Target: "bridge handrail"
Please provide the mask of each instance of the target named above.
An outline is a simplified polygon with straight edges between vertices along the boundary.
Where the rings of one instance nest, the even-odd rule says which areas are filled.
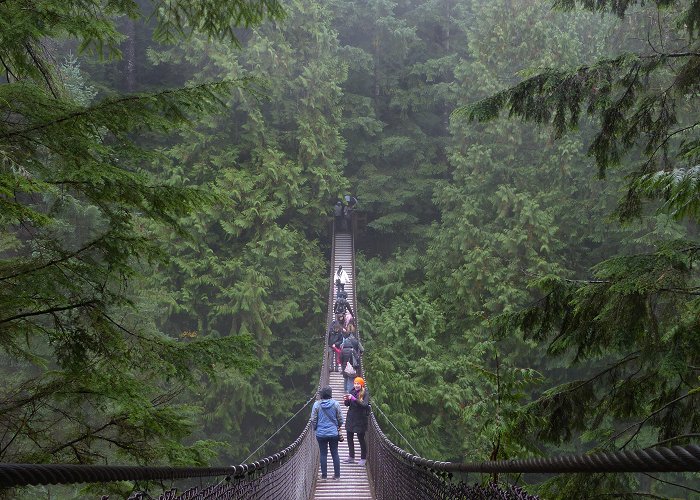
[[[282,466],[294,456],[303,443],[310,453],[317,455],[318,451],[311,430],[310,417],[305,427],[297,439],[285,449],[254,462],[226,467],[161,467],[64,464],[24,464],[0,463],[0,488],[7,488],[33,485],[86,483],[124,481],[156,481],[212,477],[224,477],[226,482],[236,482],[255,475],[270,472]],[[324,352],[318,389],[328,384],[328,361],[326,339],[326,325],[324,325],[322,348]],[[333,296],[334,252],[335,238],[333,238],[330,285],[328,300],[328,318],[332,315]],[[303,482],[312,490],[316,475],[314,469],[306,467],[310,472],[306,474],[308,478]],[[335,236],[335,229],[333,224],[331,235]],[[312,462],[319,462],[317,457]]]
[[[440,472],[514,473],[554,473],[577,472],[695,472],[700,471],[700,445],[693,445],[666,447],[654,447],[645,449],[610,452],[595,452],[587,454],[569,454],[543,458],[518,459],[461,463],[430,460],[410,453],[396,445],[385,435],[372,415],[373,424],[379,437],[387,443],[393,453],[410,463]]]
[[[45,484],[64,484],[119,481],[123,480],[150,481],[223,476],[228,480],[235,479],[258,472],[268,471],[271,466],[282,463],[294,454],[311,427],[307,425],[298,438],[289,446],[279,452],[251,463],[225,467],[163,467],[63,464],[18,464],[6,463],[0,464],[0,487],[10,487]]]

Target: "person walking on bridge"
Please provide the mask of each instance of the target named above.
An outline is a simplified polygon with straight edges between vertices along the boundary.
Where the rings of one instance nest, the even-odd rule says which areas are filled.
[[[341,346],[343,341],[342,328],[342,322],[335,320],[331,323],[331,327],[328,333],[328,342],[331,353],[331,361],[329,364],[329,371],[339,371],[341,364]]]
[[[360,460],[356,463],[361,466],[365,466],[367,455],[367,449],[365,437],[368,427],[370,409],[369,406],[369,392],[362,377],[356,377],[354,380],[354,385],[352,390],[344,396],[344,405],[349,407],[347,412],[346,423],[347,441],[349,452],[349,458],[344,461],[347,463],[355,463],[354,434],[357,434],[358,441],[360,445]]]
[[[362,345],[354,334],[354,326],[351,322],[348,329],[343,329],[343,341],[341,345],[341,369],[343,373],[345,393],[349,393],[353,387],[353,381],[360,367],[360,355],[364,350]],[[349,373],[347,370],[348,364],[353,368]]]
[[[342,201],[338,200],[334,206],[335,230],[337,232],[342,232],[345,221],[344,218],[344,214],[345,210]]]
[[[343,268],[340,264],[335,275],[335,281],[338,288],[338,292],[345,290],[345,285],[349,283],[349,277],[347,273]]]
[[[339,403],[332,398],[332,389],[329,385],[322,388],[319,395],[321,399],[315,402],[312,408],[311,419],[319,447],[320,455],[321,476],[322,480],[327,478],[327,457],[329,447],[333,462],[334,470],[334,479],[340,479],[340,461],[338,451],[338,446],[341,427],[344,422]]]

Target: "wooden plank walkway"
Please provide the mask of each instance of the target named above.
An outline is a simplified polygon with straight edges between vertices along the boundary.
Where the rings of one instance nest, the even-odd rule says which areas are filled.
[[[346,499],[359,500],[369,500],[373,499],[369,484],[366,467],[355,464],[347,464],[342,462],[349,457],[347,441],[339,443],[339,454],[341,462],[340,480],[333,480],[333,465],[329,452],[328,459],[328,479],[320,479],[320,464],[317,465],[319,473],[312,499],[325,499],[342,500]],[[341,264],[350,277],[350,283],[345,287],[351,307],[355,312],[355,287],[353,281],[353,252],[352,235],[345,233],[335,234],[335,267],[332,271],[333,276]],[[340,404],[345,416],[346,408],[343,404],[344,391],[342,374],[338,372],[330,372],[330,385],[333,390],[333,396]],[[355,457],[358,461],[360,452],[359,445],[355,436]],[[341,431],[345,434],[344,425]]]

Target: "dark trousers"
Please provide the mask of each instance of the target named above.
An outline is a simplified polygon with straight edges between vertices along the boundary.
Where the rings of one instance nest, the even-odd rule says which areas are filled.
[[[329,347],[330,353],[330,361],[329,365],[330,365],[329,371],[333,371],[338,369],[340,367],[341,361],[340,354],[341,352],[339,348],[336,352],[333,348],[334,347]]]
[[[365,437],[365,432],[361,433],[357,433],[358,440],[360,445],[360,459],[366,459],[367,453]],[[347,439],[349,451],[349,457],[354,459],[355,455],[354,440],[353,441],[354,433],[350,432],[347,432]]]
[[[322,477],[327,477],[327,459],[328,449],[329,446],[334,468],[334,477],[340,477],[340,463],[338,451],[338,438],[337,437],[317,437],[320,454],[320,464]],[[364,433],[363,435],[363,441],[364,439]]]

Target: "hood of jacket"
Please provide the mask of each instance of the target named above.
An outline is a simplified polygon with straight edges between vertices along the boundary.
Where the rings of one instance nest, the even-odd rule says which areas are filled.
[[[323,399],[318,402],[318,407],[316,427],[316,437],[334,437],[338,435],[338,428],[342,423],[342,415],[338,416],[338,403],[332,399]]]
[[[334,407],[334,404],[335,400],[333,399],[322,399],[324,400],[320,400],[320,406],[328,411],[330,409]]]

